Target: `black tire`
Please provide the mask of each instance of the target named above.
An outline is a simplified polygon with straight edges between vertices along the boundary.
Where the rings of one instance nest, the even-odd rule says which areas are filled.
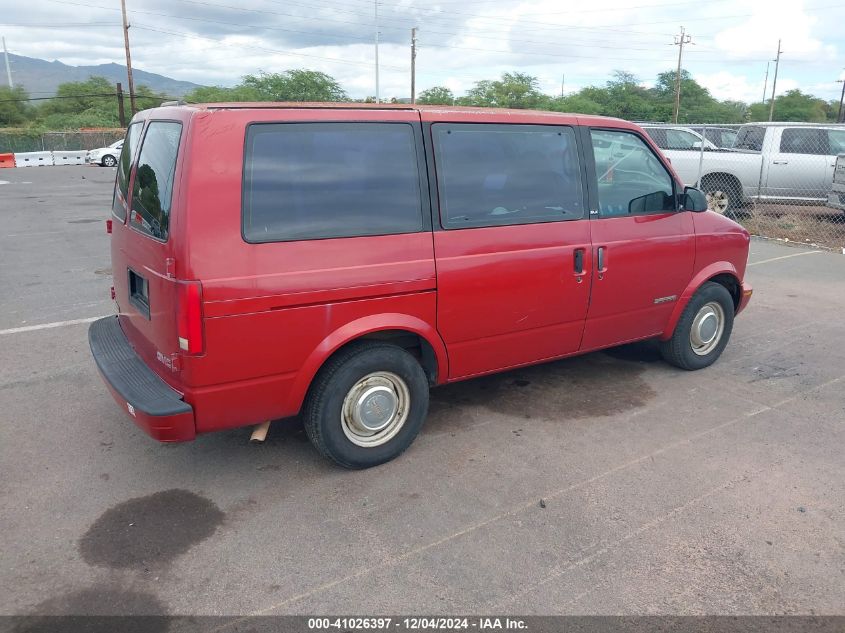
[[[420,364],[410,353],[399,347],[385,343],[364,341],[351,345],[334,356],[321,368],[310,388],[303,410],[303,420],[306,434],[320,454],[346,468],[353,469],[369,468],[394,459],[408,448],[420,431],[427,415],[429,402],[429,387],[427,378]],[[406,417],[396,433],[384,443],[376,446],[360,446],[348,438],[349,425],[344,423],[344,399],[362,379],[376,372],[387,372],[402,379],[409,395]]]
[[[743,195],[741,186],[731,178],[716,175],[704,177],[701,182],[701,188],[707,198],[708,209],[731,218],[736,218],[739,210],[742,206]]]
[[[116,158],[111,155],[105,155],[101,161],[102,166],[108,167],[112,167],[116,166],[117,162]]]
[[[671,364],[686,370],[696,370],[710,366],[719,358],[728,342],[732,331],[735,307],[730,293],[724,286],[713,282],[706,282],[692,297],[683,312],[670,339],[660,343],[662,357]],[[696,317],[703,308],[716,302],[722,308],[723,327],[718,339],[710,350],[706,345],[699,348],[701,353],[695,353],[691,333]]]

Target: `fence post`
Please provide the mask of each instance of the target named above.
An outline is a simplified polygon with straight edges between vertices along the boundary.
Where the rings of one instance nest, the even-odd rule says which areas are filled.
[[[704,150],[704,146],[706,139],[706,132],[707,128],[706,125],[702,127],[702,139],[700,143],[700,152],[696,184],[696,188],[700,188],[701,184],[701,180],[703,165]]]
[[[116,82],[116,92],[118,108],[119,120],[121,127],[126,128],[126,122],[124,106],[124,99],[122,85],[120,82]]]

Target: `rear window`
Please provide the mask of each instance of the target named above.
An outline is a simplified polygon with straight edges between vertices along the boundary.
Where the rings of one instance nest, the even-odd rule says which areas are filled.
[[[136,228],[160,240],[166,240],[168,236],[169,222],[174,176],[182,126],[180,122],[160,121],[153,121],[148,126],[142,143],[134,180],[132,196],[132,211],[129,223]]]
[[[584,216],[581,173],[574,131],[571,127],[531,125],[462,124],[442,123],[433,125],[442,226],[449,229],[535,223],[578,219]]]
[[[765,128],[753,126],[749,126],[740,128],[733,147],[737,149],[742,149],[758,151],[762,151],[763,144],[765,136]]]
[[[279,123],[250,125],[247,130],[244,173],[243,238],[251,243],[397,234],[421,231],[423,226],[419,166],[413,128],[407,123],[339,123]]]
[[[125,201],[127,198],[132,159],[143,127],[143,122],[136,122],[129,126],[119,159],[117,171],[115,194],[113,200],[113,212],[116,217],[123,221],[126,217],[126,212]]]

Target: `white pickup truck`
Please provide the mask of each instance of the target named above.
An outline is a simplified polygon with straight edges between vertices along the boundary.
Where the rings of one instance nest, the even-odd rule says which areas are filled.
[[[801,201],[826,203],[831,189],[837,154],[845,153],[845,126],[833,124],[758,123],[745,125],[740,128],[733,148],[725,150],[663,150],[682,180],[687,184],[696,184],[707,196],[710,208],[720,213],[730,213],[752,199]]]

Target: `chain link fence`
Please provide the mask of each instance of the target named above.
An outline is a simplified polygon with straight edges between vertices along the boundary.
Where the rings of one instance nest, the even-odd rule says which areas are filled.
[[[17,153],[43,151],[65,151],[88,150],[105,147],[123,138],[125,133],[122,128],[101,130],[58,132],[35,132],[24,130],[0,130],[0,153],[10,152]]]
[[[646,131],[662,149],[683,181],[705,191],[711,209],[736,219],[753,234],[845,252],[845,124],[750,123],[742,125],[692,125],[642,124]]]

